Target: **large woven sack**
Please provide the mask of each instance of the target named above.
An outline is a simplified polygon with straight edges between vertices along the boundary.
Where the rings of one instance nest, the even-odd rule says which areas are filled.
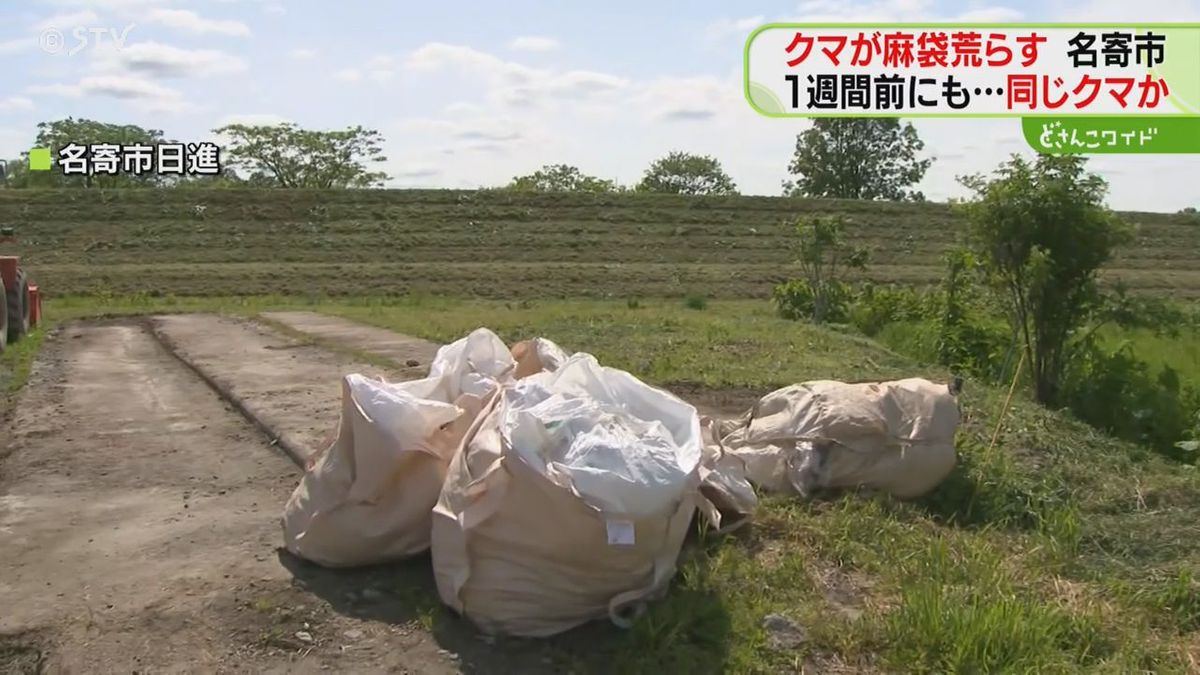
[[[788,386],[767,394],[739,419],[725,424],[720,435],[725,451],[744,460],[748,476],[753,483],[769,491],[808,495],[824,488],[869,487],[903,498],[913,498],[929,492],[948,476],[956,462],[954,439],[960,416],[957,400],[947,385],[916,378],[888,382],[851,384],[833,381],[814,381]]]
[[[342,412],[335,441],[312,462],[285,507],[282,519],[285,547],[293,554],[327,567],[345,567],[378,563],[407,557],[428,550],[432,504],[436,502],[448,463],[483,401],[480,397],[463,393],[453,405],[432,399],[440,378],[397,384],[375,381],[356,374],[343,378]]]
[[[533,387],[526,379],[495,394],[464,438],[462,450],[453,458],[433,517],[432,554],[438,590],[442,600],[486,632],[535,637],[552,635],[605,616],[624,626],[667,587],[698,502],[700,443],[698,417],[694,408],[668,394],[640,383],[625,372],[599,368],[589,355],[576,354],[554,373],[538,374],[529,380],[554,381],[551,388],[571,390],[571,397],[552,397],[521,408],[521,392]],[[639,437],[625,436],[612,417],[591,417],[589,393],[619,401],[651,424]],[[627,467],[614,468],[606,451],[657,443],[662,450],[664,426],[678,442],[678,467],[666,467],[630,450]],[[574,437],[571,453],[607,438],[614,443],[585,457],[547,453],[565,450],[550,441],[534,453],[538,428],[549,434],[573,425],[584,429]],[[616,476],[627,468],[625,479]]]

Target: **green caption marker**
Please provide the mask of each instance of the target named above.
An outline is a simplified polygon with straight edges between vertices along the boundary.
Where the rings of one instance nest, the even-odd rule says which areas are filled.
[[[49,148],[32,148],[28,154],[29,169],[32,171],[47,171],[51,170],[51,152]]]

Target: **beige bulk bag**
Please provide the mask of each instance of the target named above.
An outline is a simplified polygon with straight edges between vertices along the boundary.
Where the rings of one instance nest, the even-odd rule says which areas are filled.
[[[437,381],[426,380],[395,385],[370,380],[358,374],[343,378],[342,412],[336,439],[310,466],[285,506],[282,522],[286,550],[295,555],[327,567],[348,567],[397,560],[429,549],[430,509],[437,499],[448,462],[482,402],[480,397],[463,393],[453,405],[406,394],[403,388],[437,387]],[[388,408],[379,405],[379,395],[391,397]],[[380,419],[383,410],[399,420]],[[374,397],[375,418],[369,411]]]
[[[900,498],[913,498],[929,492],[947,477],[956,463],[954,439],[960,417],[957,399],[947,385],[916,378],[888,382],[851,384],[833,381],[813,381],[785,387],[766,395],[740,419],[723,425],[721,441],[726,451],[744,460],[750,481],[769,491],[798,493],[806,496],[822,488],[866,487],[881,490]]]
[[[550,636],[606,615],[622,626],[666,590],[698,501],[700,446],[698,416],[691,406],[620,371],[599,367],[590,355],[576,354],[553,373],[542,373],[504,388],[492,398],[464,439],[463,449],[453,458],[433,517],[432,554],[438,591],[443,601],[486,632],[535,637]],[[655,465],[632,452],[616,461],[627,461],[636,480],[611,480],[615,474],[604,468],[605,453],[597,450],[591,463],[579,456],[544,460],[530,450],[539,440],[527,434],[545,433],[543,450],[561,451],[553,434],[569,426],[584,430],[573,437],[571,451],[587,445],[580,438],[624,439],[635,445],[669,428],[678,442],[678,466]],[[635,440],[623,435],[611,416],[591,416],[591,395],[609,400],[608,412],[625,405],[643,420],[652,420]],[[519,391],[528,391],[532,379],[559,393],[570,389],[568,397],[552,397],[518,411]],[[657,486],[639,492],[638,484]],[[610,503],[611,508],[599,507],[597,501]]]

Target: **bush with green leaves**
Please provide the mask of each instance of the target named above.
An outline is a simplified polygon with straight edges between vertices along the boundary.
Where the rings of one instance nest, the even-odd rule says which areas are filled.
[[[774,295],[777,309],[782,317],[793,319],[807,318],[817,323],[846,321],[849,292],[843,277],[848,270],[866,268],[867,251],[850,243],[845,236],[846,220],[840,216],[810,216],[798,218],[794,226],[796,234],[794,245],[802,279],[789,281],[775,289]]]
[[[804,279],[794,279],[774,287],[772,300],[777,312],[780,317],[791,320],[812,320],[816,312],[816,295],[810,283]],[[846,283],[836,282],[827,285],[823,320],[832,323],[844,323],[850,320],[850,310],[853,291]]]
[[[1035,399],[1044,404],[1060,404],[1061,382],[1074,354],[1076,332],[1093,321],[1102,301],[1097,285],[1097,273],[1118,246],[1130,240],[1132,231],[1103,203],[1108,186],[1101,177],[1084,172],[1085,157],[1041,155],[1032,163],[1016,155],[989,180],[979,176],[962,178],[962,182],[976,193],[973,201],[965,205],[973,247],[997,296],[1002,298],[1013,332],[1022,342],[1034,386]]]
[[[1062,390],[1064,403],[1080,419],[1117,437],[1141,443],[1177,460],[1192,462],[1196,456],[1178,445],[1180,441],[1192,433],[1200,403],[1200,391],[1182,384],[1175,370],[1166,366],[1155,376],[1146,362],[1137,358],[1129,342],[1124,342],[1114,349],[1104,349],[1097,341],[1089,340],[1067,371]]]
[[[874,337],[887,325],[898,322],[925,320],[931,317],[931,309],[937,301],[929,294],[920,292],[916,289],[892,284],[881,286],[866,282],[858,290],[848,311],[850,323],[867,336]]]

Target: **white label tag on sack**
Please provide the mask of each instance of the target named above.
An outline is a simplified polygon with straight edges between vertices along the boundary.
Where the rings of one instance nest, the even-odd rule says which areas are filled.
[[[635,529],[633,521],[621,520],[606,520],[608,545],[635,545]]]

